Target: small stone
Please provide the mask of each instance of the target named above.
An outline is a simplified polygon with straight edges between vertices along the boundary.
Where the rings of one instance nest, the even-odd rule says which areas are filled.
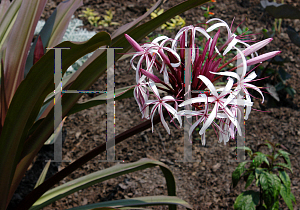
[[[119,184],[119,187],[124,190],[125,190],[129,187],[128,186],[123,184]]]
[[[218,163],[213,166],[212,167],[213,172],[215,172],[222,166],[220,165],[222,164]]]
[[[88,200],[85,198],[83,198],[83,200],[81,204],[83,205],[87,205],[88,204]]]
[[[78,132],[77,131],[75,135],[76,139],[80,139],[79,138],[81,134],[81,131]]]

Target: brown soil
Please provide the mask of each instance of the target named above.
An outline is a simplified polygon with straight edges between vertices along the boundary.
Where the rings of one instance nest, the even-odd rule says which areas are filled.
[[[231,189],[231,175],[238,163],[232,162],[235,158],[235,153],[231,148],[236,142],[231,142],[225,146],[219,142],[213,131],[207,133],[207,145],[203,147],[196,133],[194,140],[193,149],[193,158],[201,161],[201,163],[181,163],[175,161],[183,159],[183,130],[175,128],[170,123],[171,135],[167,134],[162,125],[157,124],[153,133],[150,128],[116,145],[116,160],[123,160],[127,163],[147,157],[162,161],[169,166],[175,177],[177,188],[177,196],[188,202],[196,209],[233,209],[234,200],[244,189],[244,184],[239,184],[236,189]],[[281,101],[278,107],[270,108],[265,105],[260,104],[260,99],[255,100],[255,109],[268,111],[266,112],[252,111],[249,118],[246,122],[246,146],[255,150],[257,145],[267,140],[285,145],[290,150],[293,172],[290,176],[292,181],[292,191],[296,198],[297,202],[294,209],[300,209],[300,169],[299,165],[300,157],[300,129],[299,118],[300,96],[296,94],[294,100],[289,97]],[[151,168],[106,181],[75,193],[52,204],[44,209],[64,209],[97,202],[152,195],[167,195],[165,180],[159,168]],[[63,159],[73,161],[97,146],[105,142],[106,136],[106,105],[100,105],[68,117],[64,125],[64,129],[67,134],[65,139]],[[266,14],[261,7],[258,0],[225,0],[206,4],[206,6],[214,4],[214,16],[222,19],[229,23],[235,18],[234,27],[245,20],[242,25],[247,27],[256,34],[257,40],[262,39],[261,30],[272,26],[273,18]],[[84,8],[92,8],[100,14],[111,8],[116,12],[113,21],[124,24],[143,14],[153,1],[138,0],[122,1],[94,0],[96,1],[84,1],[84,6],[75,13],[76,17]],[[300,85],[300,76],[299,72],[300,62],[299,49],[289,41],[288,36],[283,30],[264,51],[282,50],[281,56],[292,60],[283,67],[293,77],[287,81],[297,92]],[[142,122],[138,106],[133,98],[116,101],[115,106],[116,119],[115,123],[116,135]],[[130,68],[129,59],[116,63],[115,70],[115,80],[116,88],[135,84],[135,72]],[[115,165],[115,163],[105,163],[98,161],[106,158],[104,153],[89,162],[65,179],[60,184],[99,170]],[[202,8],[198,7],[181,14],[186,20],[187,25],[205,21]],[[106,74],[98,80],[91,90],[105,90]],[[96,28],[91,26],[85,21],[85,29],[99,31],[104,30],[111,33],[118,27]],[[300,20],[285,20],[283,26],[292,25],[298,32],[300,29]],[[58,1],[49,1],[44,18],[48,17]],[[166,2],[162,8],[167,9],[179,3],[180,0]],[[176,31],[171,32],[158,29],[154,32],[174,37]],[[300,4],[297,0],[285,0],[289,3],[299,8]],[[86,94],[80,100],[86,100],[96,95]],[[64,163],[58,168],[61,169],[69,164]],[[287,209],[282,199],[282,209]],[[153,209],[165,209],[165,207],[153,207]]]

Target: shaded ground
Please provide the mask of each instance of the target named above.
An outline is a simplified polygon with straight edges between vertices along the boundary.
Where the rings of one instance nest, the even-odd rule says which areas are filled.
[[[233,209],[233,203],[238,194],[244,190],[244,185],[239,185],[236,189],[231,189],[231,175],[238,163],[232,162],[235,158],[235,153],[231,148],[236,142],[231,142],[225,146],[219,143],[217,138],[212,130],[207,133],[207,143],[204,148],[195,134],[193,149],[193,157],[202,163],[180,163],[175,160],[183,160],[183,130],[177,129],[170,124],[171,135],[167,134],[162,125],[158,123],[153,132],[149,129],[126,140],[116,146],[116,158],[128,162],[133,162],[145,157],[157,159],[167,164],[174,174],[177,186],[177,195],[192,205],[196,209]],[[290,174],[292,182],[292,190],[298,202],[294,209],[300,209],[300,169],[299,164],[300,132],[299,117],[300,98],[297,94],[293,100],[288,98],[280,102],[280,106],[276,108],[270,108],[260,104],[261,100],[255,100],[254,108],[259,110],[263,109],[268,112],[252,111],[246,125],[246,146],[255,150],[255,146],[267,140],[283,144],[292,152],[291,159],[294,174]],[[65,209],[86,204],[110,200],[143,196],[167,194],[165,181],[159,168],[151,168],[114,179],[93,186],[73,194],[50,205],[44,209]],[[95,147],[105,142],[106,134],[106,105],[101,105],[75,114],[67,118],[64,129],[67,134],[64,147],[64,160],[73,161]],[[244,20],[243,26],[247,26],[255,34],[257,39],[262,39],[261,31],[264,27],[270,29],[273,19],[263,12],[258,0],[240,1],[228,0],[214,2],[215,7],[212,11],[214,16],[222,19],[229,23],[235,18],[234,27]],[[84,1],[84,7],[76,12],[76,17],[83,8],[93,8],[101,14],[111,8],[117,12],[112,20],[124,24],[143,14],[153,1],[104,1]],[[284,69],[293,77],[287,82],[298,92],[300,85],[299,71],[300,63],[299,48],[291,44],[286,33],[282,32],[272,43],[265,47],[265,51],[281,50],[283,58],[287,57],[292,61],[285,64]],[[136,101],[132,98],[116,101],[115,105],[116,121],[116,135],[142,122]],[[129,59],[116,63],[115,70],[115,80],[116,88],[135,84],[135,71],[130,68]],[[100,155],[60,182],[63,183],[90,173],[99,170],[112,166],[115,163],[103,163],[98,161],[106,159],[105,155]],[[188,25],[206,21],[203,17],[204,11],[199,7],[186,12],[181,15]],[[106,74],[98,80],[91,90],[105,90]],[[284,21],[284,25],[292,25],[298,32],[300,29],[300,20]],[[104,29],[91,27],[85,22],[89,30],[106,30],[110,33],[118,27],[109,27]],[[162,8],[167,9],[181,1],[177,0],[166,2]],[[176,31],[168,32],[157,29],[154,34],[166,32],[170,36],[174,36]],[[55,7],[55,2],[51,1],[47,7],[49,11]],[[296,0],[286,2],[300,7]],[[84,95],[81,100],[89,99],[94,95]],[[68,164],[63,163],[59,170]],[[165,209],[160,207],[153,207],[153,209]],[[46,18],[49,13],[45,13]],[[286,209],[285,205],[281,206]]]

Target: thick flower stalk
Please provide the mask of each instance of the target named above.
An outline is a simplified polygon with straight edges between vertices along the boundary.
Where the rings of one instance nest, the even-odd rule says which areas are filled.
[[[224,142],[225,145],[230,139],[235,139],[236,134],[242,135],[240,125],[242,118],[247,120],[253,104],[251,98],[248,88],[255,90],[262,96],[262,103],[264,98],[260,89],[251,83],[257,76],[254,71],[247,72],[250,66],[260,63],[277,55],[280,51],[270,52],[262,55],[258,55],[257,51],[268,44],[273,39],[267,39],[257,43],[250,45],[233,33],[227,23],[219,19],[215,18],[208,21],[207,23],[215,22],[206,29],[200,27],[188,26],[182,28],[173,39],[163,36],[156,38],[151,42],[140,45],[133,39],[129,35],[125,34],[126,38],[137,52],[133,56],[130,62],[132,67],[136,72],[136,80],[137,84],[134,91],[134,95],[144,119],[153,119],[156,110],[158,110],[162,124],[170,135],[170,130],[163,116],[163,109],[167,110],[172,120],[176,119],[182,126],[182,121],[181,117],[196,117],[195,123],[191,125],[189,133],[190,138],[196,127],[200,126],[199,133],[203,144],[205,144],[205,132],[208,127],[213,126],[218,136],[220,142]],[[220,38],[222,26],[227,30],[227,34],[226,41],[219,47]],[[227,84],[223,87],[216,87],[216,82],[222,77],[227,77]],[[240,64],[230,69],[229,64],[234,64],[239,60]],[[230,51],[235,52],[237,55],[229,59]],[[198,46],[197,37],[204,37]],[[246,107],[245,116],[241,116],[244,112],[243,107]],[[184,78],[190,75],[191,80]],[[233,71],[239,69],[239,74]],[[217,28],[218,32],[212,32]],[[246,49],[238,49],[243,46]],[[179,110],[182,107],[187,109]],[[160,96],[165,93],[164,97]]]

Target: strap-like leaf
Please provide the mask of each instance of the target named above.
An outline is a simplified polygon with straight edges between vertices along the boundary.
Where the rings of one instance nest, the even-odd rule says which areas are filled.
[[[15,23],[19,11],[20,5],[21,7],[22,0],[14,0],[10,5],[8,9],[7,9],[5,13],[2,13],[2,11],[1,11],[1,15],[3,15],[0,22],[0,51],[7,40],[7,38],[10,33],[14,23]],[[3,3],[4,3],[10,0],[5,0]],[[2,5],[2,2],[1,3]]]
[[[8,195],[6,185],[10,185],[11,180],[13,176],[16,165],[19,162],[23,146],[24,141],[27,136],[28,131],[33,124],[42,105],[44,100],[48,93],[54,90],[54,76],[53,72],[54,62],[54,49],[46,53],[32,68],[27,76],[20,85],[15,94],[8,111],[5,121],[3,130],[1,134],[0,143],[0,152],[2,156],[0,160],[0,170],[7,173],[0,173],[0,195],[3,193]],[[70,49],[63,52],[62,67],[63,72],[79,58],[103,45],[106,45],[110,43],[110,36],[105,31],[97,34],[87,42],[76,44],[69,42],[64,42],[57,46],[63,48],[70,47]],[[34,150],[39,151],[38,142],[32,142],[31,142],[24,147],[23,157]],[[27,168],[32,161],[33,160],[28,160],[17,165],[19,166],[25,174]],[[19,170],[14,178],[15,182],[24,176]],[[44,130],[39,130],[42,132],[48,132]],[[49,137],[51,132],[46,135]]]
[[[35,188],[40,185],[40,184],[44,182],[45,178],[49,168],[51,161],[50,159],[45,166],[41,174],[40,175],[40,176],[34,188]]]
[[[47,0],[35,1],[37,0],[23,0],[18,14],[17,19],[13,26],[12,30],[7,42],[6,55],[4,64],[5,88],[6,98],[8,105],[9,105],[14,93],[23,79],[25,65],[28,53],[32,40],[35,28],[38,21],[47,2]],[[22,35],[18,34],[21,30]]]
[[[181,199],[177,197],[173,196],[148,196],[146,197],[140,197],[128,199],[119,200],[113,201],[109,201],[98,203],[77,207],[70,209],[71,210],[81,210],[98,209],[98,208],[102,210],[103,209],[98,207],[116,207],[121,209],[125,209],[121,207],[132,207],[127,209],[139,209],[137,208],[132,208],[134,207],[143,206],[164,205],[174,204],[175,205],[180,205],[188,209],[192,209],[192,208],[188,203]]]
[[[84,102],[79,102],[75,104],[67,114],[68,115],[70,115],[89,108],[106,103],[107,97],[106,93],[105,93],[88,100]],[[129,86],[117,89],[113,94],[115,94],[115,96],[114,100],[119,100],[127,98],[133,97],[133,88],[136,86],[134,85],[130,86]],[[159,83],[154,84],[158,87],[163,87],[165,86]],[[150,88],[148,88],[151,93],[152,89]],[[109,91],[107,94],[110,95]]]
[[[122,164],[118,164],[114,166],[79,178],[66,183],[60,186],[50,190],[43,195],[41,197],[33,206],[31,210],[39,209],[48,205],[57,200],[77,191],[81,190],[100,182],[126,174],[136,171],[142,170],[151,167],[160,166],[163,170],[166,180],[166,182],[170,184],[170,186],[174,186],[172,192],[168,193],[175,197],[175,181],[171,171],[170,171],[166,165],[158,161],[147,159],[143,159],[134,163]]]
[[[102,94],[91,99],[82,103],[76,103],[71,109],[68,113],[67,115],[70,115],[78,112],[101,104],[105,104],[107,99],[108,98],[106,98],[109,93],[107,94]],[[114,100],[118,100],[128,98],[133,97],[133,88],[136,86],[134,85],[130,86],[129,86],[118,89],[114,92],[115,96]]]
[[[9,7],[11,3],[10,0],[2,0],[0,3],[0,23],[2,19]]]

